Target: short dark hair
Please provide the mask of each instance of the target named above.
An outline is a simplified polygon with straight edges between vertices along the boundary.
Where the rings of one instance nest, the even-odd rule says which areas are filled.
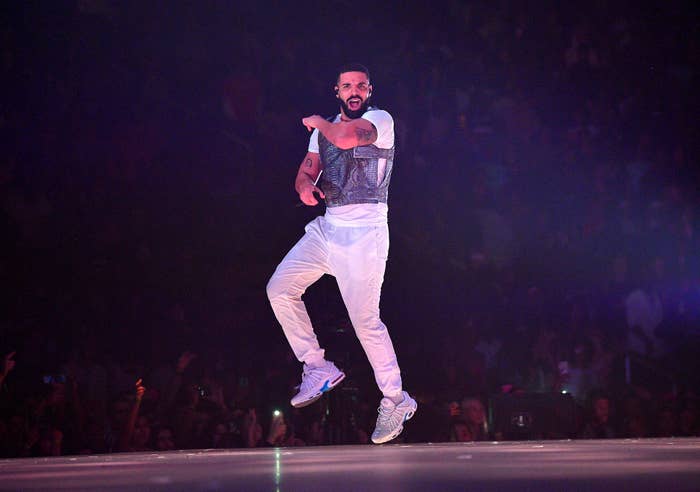
[[[362,72],[366,75],[368,80],[370,79],[370,73],[367,67],[359,63],[348,63],[343,65],[337,70],[336,84],[338,80],[339,82],[340,74],[348,72]]]

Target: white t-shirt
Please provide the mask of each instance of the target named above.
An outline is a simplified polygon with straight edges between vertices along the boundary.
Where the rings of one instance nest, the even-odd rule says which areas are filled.
[[[342,226],[354,225],[359,226],[387,223],[388,206],[384,203],[367,203],[365,204],[354,204],[335,207],[327,207],[325,216],[331,224]],[[377,140],[373,143],[377,147],[383,149],[390,149],[394,147],[394,124],[392,116],[384,110],[372,110],[364,113],[361,118],[365,119],[371,122],[377,130]],[[318,129],[314,129],[311,135],[307,152],[319,153],[318,134]],[[378,185],[382,182],[386,169],[386,159],[378,159]],[[332,122],[337,123],[340,119],[340,113]]]

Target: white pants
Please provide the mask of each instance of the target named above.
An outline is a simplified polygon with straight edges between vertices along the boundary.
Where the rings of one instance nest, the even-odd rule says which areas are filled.
[[[324,274],[335,276],[352,324],[373,369],[378,387],[386,397],[395,397],[401,395],[402,387],[400,371],[392,342],[385,324],[380,319],[379,304],[389,245],[388,224],[356,227],[340,227],[332,225],[321,215],[305,226],[306,233],[289,252],[278,266],[267,286],[267,294],[274,312],[297,359],[306,363],[321,362],[324,357],[324,350],[320,348],[304,304],[301,298],[306,289]]]

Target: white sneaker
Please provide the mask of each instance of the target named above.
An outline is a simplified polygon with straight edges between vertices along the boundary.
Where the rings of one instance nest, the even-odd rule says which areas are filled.
[[[341,382],[345,378],[345,374],[341,371],[331,362],[326,361],[324,366],[316,368],[312,368],[305,364],[303,369],[302,380],[299,391],[291,400],[292,406],[298,408],[312,404],[322,396],[325,392],[329,391]]]
[[[381,444],[389,441],[397,437],[403,431],[403,424],[415,414],[417,407],[417,403],[407,392],[403,391],[403,401],[398,405],[388,398],[382,398],[378,411],[379,413],[375,429],[371,438],[375,444]]]

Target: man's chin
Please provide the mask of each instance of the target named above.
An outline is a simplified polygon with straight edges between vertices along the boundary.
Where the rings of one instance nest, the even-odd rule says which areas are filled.
[[[357,119],[361,117],[364,114],[365,110],[361,108],[359,109],[354,111],[349,109],[344,111],[346,116],[351,119]]]
[[[354,110],[350,109],[346,103],[341,101],[341,105],[344,113],[348,118],[353,119],[357,119],[361,117],[367,110],[369,106],[368,101],[364,101],[359,107],[358,109]]]

